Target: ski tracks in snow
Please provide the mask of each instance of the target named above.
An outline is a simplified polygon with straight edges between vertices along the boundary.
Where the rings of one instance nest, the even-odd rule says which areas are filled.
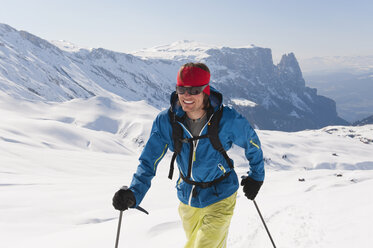
[[[147,232],[148,236],[151,237],[151,238],[159,235],[169,231],[170,230],[177,228],[179,228],[181,225],[181,221],[173,221],[171,222],[167,222],[161,223],[150,228]]]

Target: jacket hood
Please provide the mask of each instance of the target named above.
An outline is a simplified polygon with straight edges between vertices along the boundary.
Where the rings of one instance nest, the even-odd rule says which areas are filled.
[[[222,105],[223,103],[223,97],[221,93],[214,88],[210,86],[210,95],[209,97],[210,103],[215,113]],[[170,99],[171,111],[175,113],[176,113],[177,116],[182,117],[185,113],[180,105],[178,100],[178,96],[176,93],[176,91],[174,91],[171,95]]]

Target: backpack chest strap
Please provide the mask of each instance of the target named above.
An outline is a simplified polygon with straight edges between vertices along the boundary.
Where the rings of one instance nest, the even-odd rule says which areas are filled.
[[[206,135],[199,136],[195,136],[191,138],[187,138],[181,139],[181,142],[184,143],[190,143],[196,140],[202,139],[204,138],[208,138],[208,134],[204,134]]]

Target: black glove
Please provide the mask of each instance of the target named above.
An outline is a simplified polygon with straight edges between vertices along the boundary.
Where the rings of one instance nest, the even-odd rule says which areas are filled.
[[[245,194],[246,197],[251,200],[254,200],[257,194],[263,183],[263,181],[257,181],[248,176],[244,176],[242,177],[241,186],[243,186],[243,190]]]
[[[113,198],[113,203],[114,208],[121,211],[126,210],[130,207],[134,206],[136,204],[136,200],[134,195],[132,191],[126,186],[125,186],[120,189],[120,190],[116,192]]]

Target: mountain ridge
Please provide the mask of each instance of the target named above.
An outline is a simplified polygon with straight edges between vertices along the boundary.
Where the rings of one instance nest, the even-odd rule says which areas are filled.
[[[271,49],[252,46],[237,48],[221,47],[205,45],[198,48],[199,43],[187,41],[176,42],[170,45],[161,46],[152,50],[154,54],[161,54],[176,51],[171,59],[148,57],[144,58],[134,54],[119,53],[102,48],[72,50],[64,51],[51,43],[25,31],[18,31],[7,25],[0,24],[0,79],[0,89],[11,96],[42,101],[65,101],[77,98],[87,98],[99,95],[106,96],[117,95],[128,101],[144,100],[159,109],[168,107],[169,95],[174,89],[177,71],[182,64],[192,61],[201,61],[208,65],[212,73],[211,81],[212,85],[224,94],[224,103],[235,107],[255,126],[261,129],[269,129],[291,131],[320,128],[328,125],[349,124],[342,119],[338,117],[334,101],[325,97],[317,95],[317,90],[306,87],[298,62],[293,53],[285,54],[278,65],[273,64]],[[238,105],[232,100],[237,98],[255,102],[257,105]]]
[[[361,126],[373,124],[373,115],[372,115],[370,116],[369,116],[361,120],[357,121],[353,123],[353,126]]]

